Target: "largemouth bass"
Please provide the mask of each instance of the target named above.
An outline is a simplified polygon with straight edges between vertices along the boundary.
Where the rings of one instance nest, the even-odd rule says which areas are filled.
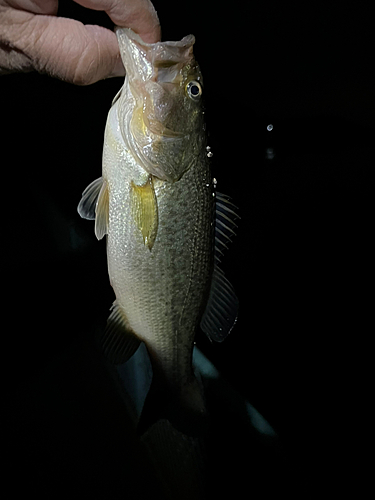
[[[88,219],[95,219],[95,234],[99,240],[106,235],[109,278],[116,295],[103,340],[105,352],[112,363],[123,363],[135,352],[141,341],[146,345],[153,368],[153,380],[143,412],[146,427],[163,416],[184,432],[206,415],[203,393],[192,370],[192,354],[195,334],[199,324],[211,340],[222,341],[230,331],[237,319],[238,301],[232,287],[219,268],[219,257],[234,232],[236,214],[228,197],[216,192],[216,181],[212,178],[207,150],[202,94],[203,90],[202,74],[193,54],[194,36],[190,35],[177,42],[146,43],[130,29],[115,28],[126,73],[124,85],[113,101],[107,120],[104,141],[102,176],[87,187],[78,206],[79,215]]]

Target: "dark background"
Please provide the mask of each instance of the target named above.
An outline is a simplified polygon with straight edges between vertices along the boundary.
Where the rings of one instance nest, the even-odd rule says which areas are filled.
[[[196,56],[203,70],[210,146],[214,152],[213,169],[220,191],[230,195],[240,212],[238,235],[225,258],[223,267],[240,297],[240,315],[235,329],[224,344],[213,345],[200,334],[197,344],[233,386],[255,406],[279,434],[281,447],[275,460],[263,455],[262,481],[253,476],[246,460],[234,471],[230,464],[244,451],[238,434],[227,463],[218,463],[219,475],[226,474],[235,491],[254,493],[253,485],[305,496],[322,478],[331,477],[338,464],[337,457],[347,449],[356,397],[365,377],[365,353],[371,328],[368,323],[373,282],[370,257],[373,223],[370,199],[373,191],[374,135],[373,26],[369,9],[362,4],[279,2],[182,3],[155,1],[165,39],[176,40],[192,32],[196,37]],[[105,244],[95,240],[93,223],[80,219],[76,210],[83,189],[100,174],[104,126],[111,100],[121,85],[121,78],[103,81],[88,87],[76,87],[39,74],[8,75],[1,78],[1,140],[3,175],[3,280],[6,299],[3,310],[3,361],[7,369],[6,386],[11,389],[10,424],[5,429],[12,441],[8,459],[11,470],[17,469],[20,479],[14,486],[54,496],[56,486],[100,497],[102,489],[109,498],[120,498],[129,481],[122,479],[124,467],[136,467],[123,430],[125,409],[93,343],[94,332],[103,327],[114,297],[107,278]],[[62,3],[60,15],[112,27],[105,14],[91,12],[68,1]],[[249,462],[253,467],[262,451],[245,439]],[[141,498],[154,489],[151,484],[135,484],[130,490]]]

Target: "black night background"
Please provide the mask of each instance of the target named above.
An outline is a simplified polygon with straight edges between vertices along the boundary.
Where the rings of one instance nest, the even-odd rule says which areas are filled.
[[[359,3],[307,2],[177,2],[154,0],[162,26],[162,40],[177,40],[192,32],[196,37],[195,54],[203,73],[209,143],[213,152],[212,168],[220,191],[231,196],[239,211],[238,234],[223,260],[223,269],[239,294],[240,310],[237,325],[223,344],[212,345],[201,332],[196,339],[199,347],[233,387],[260,412],[280,436],[276,444],[258,443],[236,426],[235,418],[215,431],[215,450],[220,450],[218,463],[213,463],[209,480],[213,492],[239,497],[267,498],[269,494],[284,493],[306,499],[322,480],[333,478],[340,454],[348,445],[354,394],[365,378],[369,312],[372,286],[370,252],[373,230],[374,100],[373,60],[374,40],[370,11]],[[126,430],[127,417],[115,385],[104,368],[94,344],[94,333],[105,325],[114,296],[107,277],[105,242],[95,240],[94,224],[79,218],[76,208],[84,188],[100,175],[104,126],[111,101],[123,82],[113,78],[87,87],[74,86],[45,76],[32,73],[1,76],[1,141],[3,184],[3,354],[5,387],[10,396],[3,433],[10,442],[4,457],[19,479],[11,483],[14,493],[25,491],[50,498],[69,493],[95,498],[159,498],[152,476],[133,465],[143,462]],[[112,28],[112,21],[103,13],[89,11],[67,0],[61,2],[60,15]]]

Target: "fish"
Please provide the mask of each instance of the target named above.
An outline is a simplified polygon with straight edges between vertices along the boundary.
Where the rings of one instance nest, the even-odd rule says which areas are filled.
[[[94,181],[84,190],[78,209],[79,216],[95,221],[95,235],[99,240],[106,237],[108,273],[115,297],[102,339],[103,350],[113,365],[124,363],[136,352],[141,342],[145,343],[151,363],[153,378],[138,424],[142,432],[164,417],[178,430],[188,435],[193,434],[207,417],[207,412],[203,388],[194,373],[192,359],[196,333],[201,328],[211,341],[221,342],[227,337],[237,320],[239,302],[234,290],[220,266],[222,254],[235,233],[238,215],[231,198],[217,191],[217,182],[211,171],[211,152],[207,142],[202,73],[193,53],[194,35],[189,35],[179,40],[147,44],[132,29],[116,27],[115,29],[126,74],[124,83],[112,102],[105,127],[102,163],[102,176]]]

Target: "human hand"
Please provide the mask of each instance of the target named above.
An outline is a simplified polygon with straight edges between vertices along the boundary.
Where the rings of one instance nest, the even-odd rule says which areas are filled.
[[[83,24],[76,20],[57,17],[58,0],[0,0],[0,74],[18,71],[38,71],[78,85],[89,85],[101,79],[116,76],[123,76],[125,72],[120,56],[116,35],[111,31],[103,27]],[[116,25],[131,28],[141,36],[144,41],[151,43],[160,40],[160,26],[157,14],[150,0],[73,0],[81,5],[94,10],[105,11]]]

